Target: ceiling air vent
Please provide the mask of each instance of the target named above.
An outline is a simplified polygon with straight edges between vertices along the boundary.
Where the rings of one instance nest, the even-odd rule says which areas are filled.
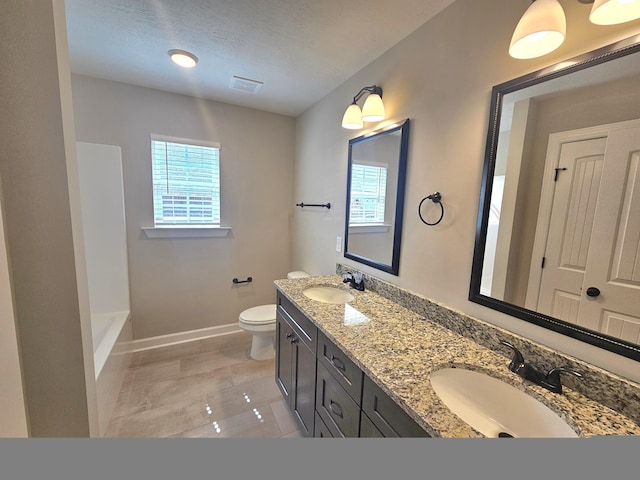
[[[262,86],[263,82],[237,76],[234,75],[231,80],[230,84],[230,88],[241,91],[254,94],[258,92]]]

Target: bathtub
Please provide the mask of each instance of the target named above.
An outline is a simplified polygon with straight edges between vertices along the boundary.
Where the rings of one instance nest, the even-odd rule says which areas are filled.
[[[126,372],[131,360],[131,343],[133,339],[130,312],[125,311],[93,314],[91,316],[97,399],[100,436],[104,436],[109,420],[113,412]]]

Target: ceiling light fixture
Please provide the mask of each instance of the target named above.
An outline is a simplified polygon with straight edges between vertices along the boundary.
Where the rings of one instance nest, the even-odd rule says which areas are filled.
[[[172,49],[168,53],[173,62],[182,67],[187,68],[191,68],[195,66],[198,62],[198,58],[193,54],[184,50]]]
[[[516,27],[512,37],[508,53],[513,57],[519,59],[528,59],[538,57],[554,51],[563,43],[566,36],[566,19],[564,11],[558,0],[532,0],[531,4],[521,18]],[[593,4],[589,18],[592,23],[599,25],[611,25],[626,22],[640,18],[640,0],[577,0],[583,4]]]
[[[363,87],[353,99],[353,101],[346,110],[343,116],[342,123],[342,127],[348,129],[359,129],[363,127],[363,122],[374,122],[383,120],[385,117],[385,112],[384,105],[382,101],[382,88],[374,84],[373,86]],[[358,101],[365,93],[369,94],[361,110],[357,103]]]

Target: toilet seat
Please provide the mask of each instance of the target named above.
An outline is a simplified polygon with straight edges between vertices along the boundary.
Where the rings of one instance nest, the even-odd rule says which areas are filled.
[[[274,303],[269,305],[263,305],[252,307],[241,312],[239,317],[239,321],[246,324],[257,325],[264,325],[276,322],[276,306]]]

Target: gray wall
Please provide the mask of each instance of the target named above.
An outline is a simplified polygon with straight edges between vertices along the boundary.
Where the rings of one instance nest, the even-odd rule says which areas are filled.
[[[294,205],[292,190],[293,185],[295,120],[291,117],[83,76],[72,75],[74,109],[77,140],[121,146],[122,154],[132,317],[134,338],[138,339],[234,323],[243,309],[276,301],[273,280],[285,277],[290,268],[290,244],[289,225]],[[233,227],[227,238],[147,239],[141,228],[153,225],[150,139],[151,134],[217,142],[221,143],[221,224]],[[233,286],[232,278],[244,279],[249,276],[253,278],[252,284]]]
[[[491,89],[494,85],[640,32],[637,22],[614,27],[594,26],[587,21],[590,6],[573,1],[561,1],[567,16],[567,40],[561,48],[544,57],[526,61],[509,58],[508,45],[514,29],[527,4],[508,0],[457,0],[441,13],[359,72],[297,119],[295,195],[333,203],[329,212],[295,211],[293,224],[294,266],[315,274],[334,273],[336,261],[348,264],[451,307],[636,380],[640,380],[636,362],[469,302],[468,297],[478,203],[488,120]],[[410,118],[412,122],[409,146],[408,173],[399,277],[393,276],[343,258],[335,249],[335,237],[342,235],[345,207],[347,148],[349,138],[363,134],[340,128],[340,120],[353,95],[364,85],[381,84],[389,122]],[[447,215],[437,227],[428,227],[419,220],[416,209],[421,199],[434,191],[440,191]],[[366,129],[374,129],[382,124],[365,124]]]
[[[75,149],[63,5],[61,1],[18,0],[4,3],[0,18],[0,61],[2,68],[0,79],[0,140],[3,146],[0,155],[0,175],[2,186],[4,223],[13,296],[30,437],[84,437],[90,434],[88,382],[94,375],[92,353],[85,363],[83,344],[91,352],[87,297],[82,295],[82,279],[77,273],[76,264],[83,256],[82,246],[77,244],[72,226],[76,212],[70,198],[69,183],[75,174],[69,170],[69,161],[75,159]]]

